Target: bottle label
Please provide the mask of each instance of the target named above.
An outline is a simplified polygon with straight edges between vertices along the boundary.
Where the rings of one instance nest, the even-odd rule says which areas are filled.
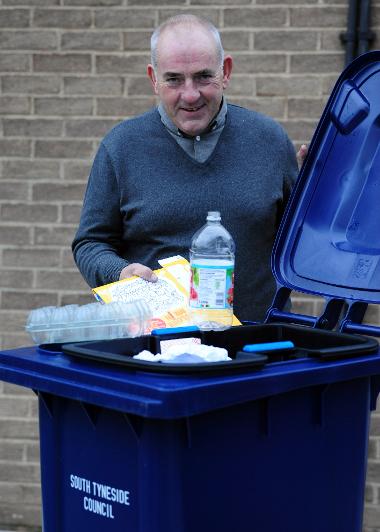
[[[233,264],[226,266],[220,266],[204,265],[192,263],[191,268],[190,295],[190,307],[194,308],[225,309],[233,309],[234,272]]]

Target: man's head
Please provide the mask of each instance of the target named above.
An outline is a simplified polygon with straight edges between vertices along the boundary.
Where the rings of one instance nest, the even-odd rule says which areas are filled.
[[[205,132],[218,112],[222,101],[223,91],[227,86],[230,78],[232,67],[232,60],[230,56],[224,56],[219,34],[215,27],[207,20],[191,15],[179,15],[169,19],[153,33],[151,41],[152,63],[148,65],[147,71],[152,83],[154,91],[159,97],[168,115],[177,127],[188,135],[197,135]]]

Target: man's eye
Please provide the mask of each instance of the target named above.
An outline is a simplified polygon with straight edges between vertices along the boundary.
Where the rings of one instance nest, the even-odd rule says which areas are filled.
[[[174,77],[168,77],[170,78],[166,78],[165,81],[168,85],[172,85],[172,86],[180,84],[181,81],[180,78]]]
[[[208,73],[203,73],[198,76],[197,75],[197,80],[202,83],[206,83],[210,82],[213,78],[214,77],[212,74]]]

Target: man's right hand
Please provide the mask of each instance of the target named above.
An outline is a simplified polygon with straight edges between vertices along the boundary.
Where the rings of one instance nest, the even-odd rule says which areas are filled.
[[[142,278],[148,281],[152,282],[156,282],[158,279],[155,273],[148,267],[142,264],[138,263],[131,263],[122,270],[119,277],[119,280],[134,276],[134,275]]]

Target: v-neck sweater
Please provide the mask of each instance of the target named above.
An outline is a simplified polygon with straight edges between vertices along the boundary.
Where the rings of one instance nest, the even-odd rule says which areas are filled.
[[[234,311],[241,320],[262,320],[274,294],[275,284],[270,265],[271,251],[282,214],[297,173],[297,166],[294,149],[288,137],[280,125],[270,118],[229,103],[226,122],[214,151],[203,163],[195,160],[184,151],[163,126],[157,108],[118,124],[104,138],[95,157],[89,178],[79,227],[73,243],[74,259],[91,288],[118,280],[121,271],[128,263],[138,262],[155,269],[160,266],[156,260],[178,254],[188,258],[192,235],[205,223],[207,211],[220,211],[223,224],[233,237],[236,245]]]

